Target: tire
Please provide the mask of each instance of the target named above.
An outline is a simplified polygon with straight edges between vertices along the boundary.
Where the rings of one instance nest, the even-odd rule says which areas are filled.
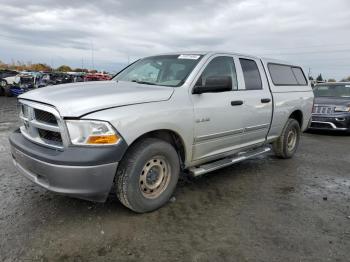
[[[5,89],[4,93],[6,97],[12,97],[12,92],[11,94],[10,88],[6,88],[8,89]]]
[[[7,81],[5,79],[1,79],[0,82],[1,80],[0,87],[0,96],[5,96],[6,90],[5,92],[5,88],[7,85]]]
[[[283,128],[281,136],[275,141],[272,143],[273,150],[276,156],[283,159],[288,159],[292,157],[294,157],[293,156],[297,150],[300,141],[301,131],[298,121],[294,119],[288,119],[288,120],[284,128]]]
[[[131,146],[122,160],[118,168],[115,181],[116,185],[117,197],[123,205],[138,213],[143,213],[153,211],[166,204],[171,197],[175,189],[179,177],[180,169],[179,157],[174,147],[165,141],[153,138],[146,138]]]
[[[4,96],[8,97],[12,97],[12,94],[10,90],[11,89],[11,85],[8,85],[7,81],[5,79],[6,85],[4,87]]]

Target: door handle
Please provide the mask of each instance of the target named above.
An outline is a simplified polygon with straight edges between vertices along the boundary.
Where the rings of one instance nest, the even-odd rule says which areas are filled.
[[[267,103],[271,102],[271,99],[269,98],[263,98],[262,100],[261,98],[261,103]]]
[[[243,101],[241,100],[237,100],[235,101],[231,101],[231,106],[238,106],[243,104]]]

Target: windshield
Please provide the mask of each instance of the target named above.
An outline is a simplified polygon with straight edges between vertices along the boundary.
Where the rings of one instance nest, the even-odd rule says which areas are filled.
[[[341,98],[342,97],[349,98],[350,96],[350,85],[323,85],[321,86],[316,86],[314,89],[314,93],[316,97],[337,97]]]
[[[128,81],[143,84],[177,87],[183,84],[190,73],[198,63],[202,57],[201,55],[164,55],[160,56],[147,57],[136,62],[119,73],[114,79],[118,81]]]

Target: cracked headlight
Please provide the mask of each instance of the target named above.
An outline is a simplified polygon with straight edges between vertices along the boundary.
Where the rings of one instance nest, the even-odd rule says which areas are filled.
[[[111,125],[107,122],[100,121],[94,120],[66,120],[66,123],[69,134],[70,139],[72,144],[77,145],[111,145],[116,144],[122,139],[116,132]]]

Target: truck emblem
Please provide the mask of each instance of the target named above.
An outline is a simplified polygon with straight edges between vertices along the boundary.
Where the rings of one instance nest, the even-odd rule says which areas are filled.
[[[208,117],[203,117],[205,118],[196,119],[195,123],[196,122],[197,123],[206,122],[210,121],[210,118]]]

